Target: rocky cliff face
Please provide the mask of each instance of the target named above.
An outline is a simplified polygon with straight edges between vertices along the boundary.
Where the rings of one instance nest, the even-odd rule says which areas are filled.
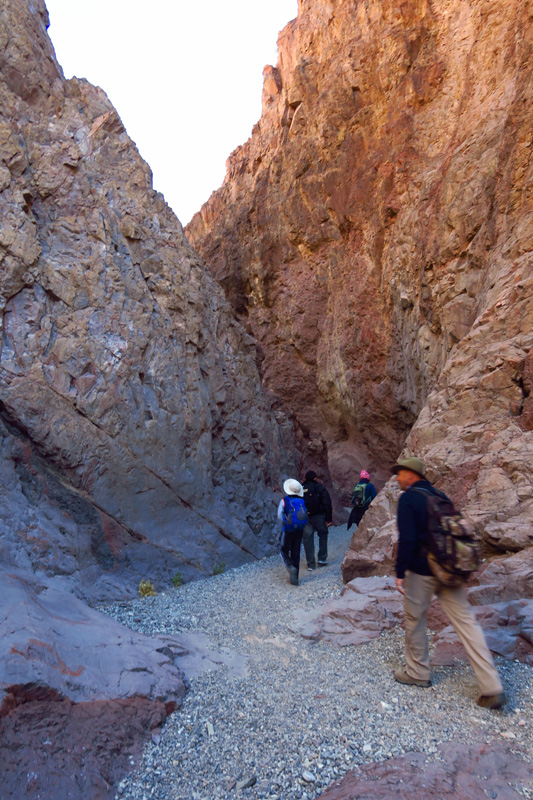
[[[127,631],[84,603],[135,596],[140,579],[148,578],[159,588],[170,588],[178,571],[184,580],[209,574],[223,562],[227,568],[272,551],[278,481],[294,469],[292,427],[261,389],[255,344],[235,320],[223,293],[184,237],[181,225],[151,185],[151,174],[103,91],[82,80],[65,81],[46,32],[48,19],[43,0],[9,0],[0,5],[0,575],[3,602],[0,611],[0,737],[12,749],[0,756],[10,767],[5,776],[5,795],[114,797],[114,784],[130,769],[143,744],[181,702],[185,692],[181,663],[198,650],[198,660],[211,669],[213,661],[191,641],[151,638]]]
[[[78,594],[99,598],[135,591],[141,576],[166,582],[179,570],[185,579],[211,572],[220,561],[229,566],[270,551],[275,506],[273,489],[292,464],[290,426],[261,391],[254,344],[233,317],[226,299],[185,239],[179,222],[152,186],[150,173],[103,91],[82,80],[65,81],[46,32],[48,21],[43,1],[11,0],[0,9],[0,293],[0,435],[3,447],[1,520],[4,564],[32,567],[41,578],[69,584]]]
[[[278,66],[265,68],[262,116],[249,141],[230,156],[225,182],[185,230],[224,288],[237,314],[263,347],[263,379],[296,419],[309,465],[322,459],[338,488],[347,491],[362,465],[384,479],[403,446],[427,459],[433,476],[484,524],[487,539],[501,549],[530,543],[532,508],[531,364],[533,343],[532,194],[532,3],[518,0],[301,0],[298,17],[280,34]],[[376,534],[391,516],[390,500],[383,517],[373,525]]]
[[[532,596],[533,439],[532,78],[533,1],[517,0],[301,0],[298,18],[281,33],[279,65],[265,68],[263,114],[249,142],[230,156],[226,181],[187,228],[187,235],[151,184],[151,175],[103,92],[81,80],[65,81],[46,34],[47,14],[42,0],[9,0],[0,6],[0,550],[5,601],[0,616],[0,718],[7,741],[34,737],[9,779],[29,773],[36,741],[43,751],[43,717],[71,751],[71,738],[107,712],[103,735],[90,748],[123,748],[119,770],[127,769],[126,757],[184,696],[179,667],[180,643],[126,636],[70,595],[96,600],[134,592],[141,576],[167,583],[178,570],[186,580],[270,551],[275,487],[294,466],[288,413],[295,425],[306,465],[328,469],[336,488],[346,492],[362,465],[383,479],[402,448],[427,460],[428,474],[476,519],[488,548],[517,555],[491,562],[472,591],[480,603],[512,602],[515,596]],[[390,482],[365,517],[344,563],[344,577],[391,570],[396,490]],[[44,778],[25,788],[35,796],[48,784],[48,753],[42,753]],[[97,784],[111,796],[113,777],[108,763]],[[79,761],[92,776],[84,739],[78,735]],[[189,240],[213,269],[211,278]],[[130,720],[121,733],[113,715]],[[263,394],[257,363],[264,383],[277,400]]]

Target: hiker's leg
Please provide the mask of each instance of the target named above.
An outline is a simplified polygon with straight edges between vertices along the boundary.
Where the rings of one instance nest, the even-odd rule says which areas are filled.
[[[320,514],[313,516],[313,524],[317,532],[319,544],[318,551],[318,562],[326,562],[328,557],[328,528],[325,521],[325,515]]]
[[[297,576],[299,572],[300,554],[302,541],[303,531],[297,531],[292,534],[291,557],[291,563],[296,568]]]
[[[439,599],[456,632],[464,647],[476,677],[481,695],[497,695],[503,691],[502,685],[492,657],[487,645],[483,631],[476,619],[467,597],[465,587],[451,588],[440,585],[438,592]]]
[[[427,632],[427,612],[436,588],[436,580],[431,577],[419,575],[408,570],[405,575],[404,586],[405,653],[407,674],[413,678],[426,681],[430,679],[429,650]]]
[[[365,509],[356,509],[354,515],[354,521],[357,526],[359,525],[364,515],[365,511]]]
[[[289,570],[291,563],[291,547],[290,534],[282,530],[281,534],[280,543],[280,555],[286,569]]]
[[[312,524],[308,521],[303,531],[303,541],[307,564],[308,567],[316,567],[314,544],[314,529]]]

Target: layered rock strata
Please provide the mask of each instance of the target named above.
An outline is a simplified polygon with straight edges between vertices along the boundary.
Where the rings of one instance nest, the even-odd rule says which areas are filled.
[[[0,11],[0,258],[2,273],[0,280],[0,433],[3,444],[3,517],[4,561],[31,566],[40,578],[57,577],[81,595],[100,599],[135,591],[141,577],[168,585],[178,570],[184,579],[208,574],[222,561],[227,567],[271,551],[275,498],[272,490],[292,465],[290,427],[261,390],[254,344],[233,318],[222,292],[185,239],[178,220],[152,186],[151,174],[103,91],[79,79],[64,80],[46,32],[48,20],[43,1],[9,0]]]
[[[432,474],[477,520],[488,542],[501,551],[531,544],[532,497],[531,364],[533,350],[532,177],[532,8],[519,0],[418,0],[412,3],[389,0],[301,0],[298,17],[279,35],[279,64],[265,69],[262,116],[249,141],[230,156],[225,182],[186,228],[187,236],[210,265],[237,313],[262,346],[264,381],[296,419],[308,464],[323,459],[337,488],[347,492],[359,467],[369,467],[383,481],[402,447],[427,459]],[[367,523],[377,535],[394,515],[393,488]],[[369,574],[368,560],[359,574]]]

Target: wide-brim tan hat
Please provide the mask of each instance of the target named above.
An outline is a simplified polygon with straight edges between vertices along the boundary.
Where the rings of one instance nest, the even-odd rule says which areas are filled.
[[[283,490],[285,494],[290,495],[295,495],[303,497],[304,493],[303,486],[297,480],[293,479],[287,479],[283,485]]]
[[[409,458],[398,460],[397,464],[392,469],[392,473],[397,474],[402,469],[406,469],[418,474],[421,478],[425,479],[425,465],[421,459],[414,457],[409,457]]]

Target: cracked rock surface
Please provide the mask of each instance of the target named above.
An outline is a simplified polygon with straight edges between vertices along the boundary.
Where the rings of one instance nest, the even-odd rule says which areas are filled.
[[[277,65],[265,68],[262,115],[249,140],[230,155],[225,181],[186,227],[187,234],[220,282],[237,313],[263,348],[263,380],[298,421],[301,448],[310,466],[320,461],[347,500],[359,468],[369,469],[381,488],[400,450],[424,458],[438,482],[477,521],[488,544],[502,552],[532,545],[532,377],[533,354],[532,60],[533,34],[530,4],[519,0],[415,0],[406,3],[395,0],[300,0],[298,15],[279,35]],[[363,524],[378,530],[383,520],[368,514]],[[387,489],[385,517],[390,519],[394,493]],[[371,565],[358,564],[358,575],[371,574]]]
[[[7,0],[0,10],[0,438],[4,452],[6,481],[0,485],[3,506],[15,509],[0,521],[7,562],[29,562],[39,575],[92,600],[134,595],[141,577],[166,586],[179,570],[184,580],[211,573],[217,564],[234,565],[272,551],[272,518],[276,518],[273,488],[294,465],[290,425],[261,390],[254,344],[234,318],[222,292],[185,238],[180,223],[152,186],[152,176],[103,90],[79,79],[65,80],[46,31],[48,16],[43,0]]]

